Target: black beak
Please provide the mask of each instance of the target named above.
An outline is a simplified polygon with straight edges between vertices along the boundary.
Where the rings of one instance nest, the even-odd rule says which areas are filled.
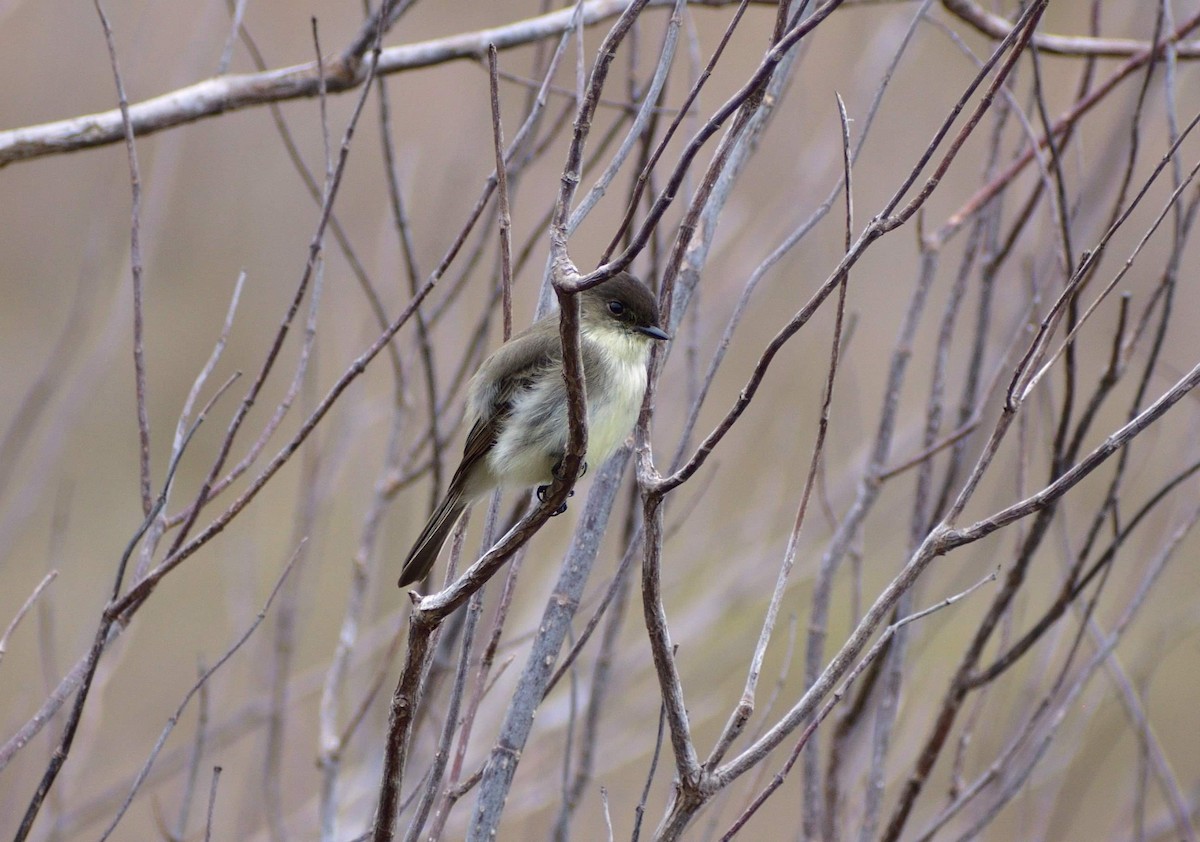
[[[670,335],[656,325],[649,325],[647,326],[640,326],[635,329],[639,332],[653,339],[664,341],[670,339]]]

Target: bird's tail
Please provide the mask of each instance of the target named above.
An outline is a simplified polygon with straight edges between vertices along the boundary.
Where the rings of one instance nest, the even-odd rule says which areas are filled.
[[[400,575],[399,586],[405,587],[424,578],[433,566],[447,538],[467,506],[461,489],[455,489],[452,482],[452,488],[432,515],[407,556]]]

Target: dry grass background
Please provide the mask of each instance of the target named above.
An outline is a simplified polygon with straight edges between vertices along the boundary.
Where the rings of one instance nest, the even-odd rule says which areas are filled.
[[[0,734],[14,734],[90,644],[119,555],[142,517],[131,344],[129,179],[124,147],[117,145],[9,164],[0,174],[0,432],[12,431],[20,407],[38,410],[0,491],[0,625],[6,625],[49,569],[59,573],[15,632],[0,664]],[[392,409],[392,377],[383,355],[346,392],[303,449],[225,531],[166,579],[104,659],[72,753],[34,831],[34,839],[97,839],[202,664],[212,664],[251,623],[304,534],[306,552],[287,583],[295,621],[279,789],[289,838],[317,838],[317,704],[350,589],[350,567],[387,445]],[[227,349],[206,393],[236,370],[255,371],[302,271],[319,210],[298,178],[265,107],[255,107],[140,138],[148,399],[155,489],[162,483],[179,408],[217,336],[239,273],[247,277]],[[827,364],[834,309],[828,306],[784,348],[748,412],[670,508],[663,574],[666,603],[695,737],[704,754],[737,700],[805,480]],[[696,306],[679,332],[657,400],[653,445],[663,461],[674,451],[698,365],[702,372],[751,269],[810,213],[842,175],[836,90],[855,121],[862,117],[916,4],[847,6],[818,30],[758,151],[732,193],[703,274]],[[1156,789],[1140,801],[1141,748],[1112,681],[1101,673],[1081,693],[1039,766],[982,835],[989,840],[1135,838],[1137,805],[1146,805],[1146,838],[1176,838]],[[427,275],[462,224],[493,164],[486,64],[469,59],[396,75],[387,81],[399,164],[420,270]],[[839,518],[853,499],[879,413],[888,360],[918,271],[912,228],[891,235],[854,266],[846,309],[854,322],[832,408],[823,493]],[[0,0],[0,128],[13,128],[112,108],[116,99],[102,31],[90,3]],[[1116,650],[1192,809],[1200,796],[1200,753],[1196,543],[1187,539]],[[221,765],[213,839],[271,838],[264,803],[265,735],[279,618],[274,612],[206,688],[207,740],[187,838],[200,838],[210,767]],[[409,606],[393,579],[430,502],[427,478],[402,491],[387,508],[345,698],[358,700],[382,668],[386,678],[347,754],[340,792],[340,840],[366,830],[377,793],[388,695],[400,666],[381,661]],[[575,839],[604,839],[603,786],[618,839],[629,835],[658,725],[659,691],[635,593],[620,635],[592,780],[574,821]],[[853,176],[860,225],[893,191],[975,69],[938,27],[922,25],[899,68]],[[213,74],[230,24],[225,5],[108,0],[123,78],[135,103]],[[707,432],[732,402],[769,337],[805,302],[843,254],[840,210],[835,210],[765,279],[732,343],[697,429]],[[997,584],[913,626],[884,799],[886,814],[968,639]],[[402,259],[390,213],[373,97],[360,124],[335,212],[393,315],[409,300]],[[540,710],[501,825],[501,839],[545,838],[557,814],[566,730],[586,696],[593,647],[573,683],[561,683]],[[1138,81],[1127,82],[1088,119],[1063,155],[1080,252],[1101,234],[1125,158]],[[532,540],[498,660],[507,664],[478,719],[466,769],[476,766],[490,745],[592,477],[585,478],[569,514],[552,522]],[[378,329],[340,250],[329,241],[313,362],[294,410],[267,451],[271,455]],[[984,770],[1052,678],[1079,620],[1073,613],[990,691],[967,752],[968,778]],[[361,11],[351,3],[252,1],[245,22],[272,68],[311,60],[313,15],[326,52],[337,52],[361,26]],[[803,693],[803,648],[814,573],[833,527],[817,505],[810,510],[764,675],[764,698],[781,675],[775,716]],[[1049,432],[1063,384],[1054,376],[1039,388],[962,524],[1001,508],[1044,483]],[[998,278],[988,360],[994,367],[1024,323],[1031,282],[1055,271],[1054,221],[1044,202]],[[1046,606],[1111,474],[1105,468],[1075,489],[1033,564],[1030,585],[1006,621],[1019,631]],[[191,704],[114,839],[154,839],[177,819],[200,704]],[[862,592],[868,603],[908,557],[912,476],[889,482],[859,542]],[[965,238],[947,244],[902,397],[892,463],[918,452],[937,324]],[[1188,397],[1137,442],[1127,481],[1131,508],[1198,452],[1195,399]],[[401,44],[501,24],[537,13],[536,3],[417,3],[384,41]],[[1124,547],[1096,610],[1100,624],[1111,624],[1167,533],[1196,497],[1191,481]],[[1011,559],[1021,524],[934,562],[915,594],[918,607],[959,592]],[[1148,394],[1154,398],[1197,362],[1195,244],[1184,250],[1173,324]],[[431,330],[443,389],[486,302],[498,257],[493,243],[453,310]],[[61,714],[0,772],[0,834],[13,833],[61,729]],[[740,84],[760,58],[773,20],[771,6],[752,5],[700,107],[705,116]],[[522,177],[513,202],[514,243],[534,237],[556,191],[566,135]],[[216,406],[178,469],[176,505],[196,493],[246,381]],[[973,137],[924,212],[932,229],[979,186],[986,130]],[[799,834],[799,768],[748,827],[744,838],[789,839]],[[624,208],[626,178],[571,241],[572,258],[590,269]],[[317,100],[281,104],[306,161],[319,172],[323,153]],[[1112,300],[1080,339],[1080,372],[1094,378],[1106,362],[1118,305]],[[1107,282],[1170,194],[1161,184],[1115,239],[1100,280]],[[1164,87],[1157,78],[1147,104],[1138,185],[1165,149]],[[1102,3],[1105,34],[1150,38],[1155,4]],[[1073,101],[1081,60],[1043,56],[1047,102],[1055,116]],[[1146,304],[1171,244],[1161,231],[1119,288]],[[514,284],[514,324],[531,319],[547,245],[544,234]],[[619,505],[576,625],[581,626],[619,563]],[[296,329],[251,419],[256,431],[283,393],[298,353]],[[1041,25],[1045,31],[1085,34],[1090,4],[1055,0]],[[694,8],[685,24],[707,57],[732,10]],[[850,570],[835,580],[829,654],[853,626]],[[724,831],[756,786],[702,813],[687,838]],[[951,770],[944,757],[907,833],[914,834],[938,811]],[[1184,121],[1200,108],[1195,67],[1181,60],[1174,92]],[[649,793],[646,833],[656,825],[670,792],[669,745]],[[638,45],[643,75],[651,69],[666,13],[647,11]],[[500,89],[507,136],[520,122],[528,89],[508,79]],[[1123,423],[1131,387],[1099,414],[1088,448]],[[501,70],[531,77],[534,47],[501,52]],[[422,774],[438,720],[419,726],[410,764]],[[336,140],[357,95],[330,96],[329,121]],[[855,737],[847,780],[862,782],[870,731]],[[418,374],[403,395],[416,424],[428,413]],[[981,56],[993,43],[934,7]],[[470,795],[449,822],[448,839],[463,835]],[[407,361],[416,357],[411,325],[396,345]],[[607,26],[585,31],[589,61]],[[601,137],[616,111],[602,107],[593,138]],[[1194,139],[1181,148],[1185,172],[1200,151]],[[573,53],[556,82],[574,88]],[[685,91],[682,73],[666,95],[676,105]],[[963,355],[951,360],[951,383],[963,377]],[[240,45],[232,69],[253,69]],[[792,740],[763,767],[773,775]],[[426,703],[444,705],[446,681]],[[479,512],[466,546],[478,547]],[[1027,85],[1015,94],[1030,115]],[[1177,21],[1196,10],[1176,2]],[[1100,60],[1100,78],[1120,61]],[[1038,177],[1025,173],[1020,198]]]

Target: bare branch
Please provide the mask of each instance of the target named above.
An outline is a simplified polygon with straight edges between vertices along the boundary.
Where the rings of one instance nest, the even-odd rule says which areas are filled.
[[[109,838],[127,811],[139,789],[148,776],[167,739],[175,728],[192,698],[204,688],[214,673],[233,657],[250,638],[265,618],[273,602],[296,563],[300,550],[298,546],[278,578],[262,608],[246,631],[218,658],[211,668],[205,670],[196,683],[189,689],[164,727],[146,761],[138,773],[127,797],[100,839],[105,840]]]
[[[0,661],[7,650],[9,641],[16,628],[44,590],[58,575],[58,570],[51,570],[42,579],[22,605],[8,625],[0,639]]]

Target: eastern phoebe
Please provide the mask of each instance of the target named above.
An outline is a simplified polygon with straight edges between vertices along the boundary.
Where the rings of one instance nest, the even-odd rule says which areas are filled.
[[[467,388],[467,421],[471,424],[462,459],[442,500],[408,554],[398,583],[402,588],[423,578],[431,569],[445,541],[465,509],[497,487],[538,487],[540,493],[554,481],[568,442],[568,415],[558,314],[552,314],[541,319],[493,352],[482,364]],[[635,424],[647,383],[647,365],[652,341],[670,338],[659,325],[656,298],[640,280],[624,272],[580,294],[580,339],[587,398],[587,459],[598,464],[619,447]]]

